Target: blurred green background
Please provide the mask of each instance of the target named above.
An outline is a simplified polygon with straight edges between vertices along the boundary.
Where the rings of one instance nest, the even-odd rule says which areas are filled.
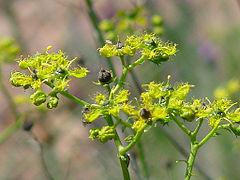
[[[197,98],[213,97],[214,90],[219,86],[223,86],[232,78],[239,79],[240,59],[240,5],[237,0],[226,1],[222,0],[148,0],[144,1],[126,0],[99,1],[93,0],[94,8],[101,20],[113,17],[116,11],[120,9],[125,11],[133,9],[135,5],[145,5],[147,18],[154,14],[160,14],[163,19],[164,34],[161,38],[166,41],[171,41],[178,44],[178,51],[175,57],[160,66],[148,62],[134,70],[142,84],[151,81],[159,82],[167,79],[167,75],[172,75],[172,82],[188,82],[195,85],[190,95]],[[88,77],[84,79],[71,81],[70,92],[74,95],[86,100],[91,99],[96,91],[103,90],[91,82],[96,80],[97,73],[102,67],[107,68],[106,60],[99,56],[96,49],[100,47],[100,43],[96,41],[96,34],[88,16],[87,7],[84,0],[0,0],[0,36],[9,36],[14,38],[21,48],[24,56],[33,54],[37,51],[41,52],[50,44],[54,50],[61,49],[71,57],[79,57],[79,63],[87,67],[90,71]],[[37,109],[29,103],[18,105],[21,112],[31,111],[28,118],[36,121],[33,131],[44,146],[44,153],[49,169],[56,180],[68,179],[73,180],[121,180],[122,176],[114,145],[110,143],[102,144],[97,141],[91,141],[88,137],[89,127],[82,126],[81,117],[81,108],[74,103],[62,97],[58,108],[54,110]],[[163,127],[159,125],[144,135],[142,139],[147,164],[152,180],[179,180],[184,179],[185,163],[175,161],[185,159],[173,145],[167,136],[166,132],[180,144],[188,153],[189,149],[189,139],[171,122],[169,126]],[[0,180],[43,180],[47,179],[41,166],[39,154],[39,148],[35,141],[25,131],[19,130],[0,145]],[[219,136],[212,139],[200,150],[195,163],[213,180],[240,180],[240,141],[232,134],[224,132]],[[11,71],[18,70],[16,63],[9,64],[2,64],[3,78],[8,90],[15,100],[19,102],[23,95],[27,95],[31,93],[18,88],[13,88],[8,81]],[[10,124],[15,121],[14,116],[3,94],[0,91],[0,133]],[[140,179],[136,165],[130,163],[130,171],[134,179]],[[121,74],[121,64],[118,59],[112,59],[118,74]],[[136,90],[129,76],[127,88],[131,90],[133,95]],[[195,175],[192,179],[201,180],[206,179],[194,168]],[[209,128],[207,124],[200,130],[203,135]],[[232,99],[239,102],[240,90]],[[99,125],[96,123],[90,126]]]

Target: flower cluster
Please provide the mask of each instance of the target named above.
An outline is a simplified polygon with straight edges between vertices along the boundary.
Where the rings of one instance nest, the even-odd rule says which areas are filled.
[[[34,105],[38,106],[45,102],[48,96],[50,96],[49,102],[47,103],[47,107],[51,109],[57,106],[58,102],[57,93],[64,91],[68,89],[68,84],[70,80],[69,77],[82,78],[86,76],[88,71],[86,68],[78,67],[72,68],[71,65],[76,59],[68,60],[68,57],[61,51],[51,53],[47,51],[52,47],[48,47],[43,53],[37,53],[33,56],[32,56],[19,60],[19,67],[24,70],[28,70],[30,72],[27,74],[20,72],[15,72],[11,74],[10,82],[13,86],[18,87],[22,86],[25,89],[31,88],[37,91],[31,95],[30,99]],[[48,94],[44,92],[42,88],[43,84],[46,84],[52,88],[52,91]]]
[[[179,84],[175,86],[171,86],[168,79],[167,83],[163,83],[157,84],[155,82],[151,82],[142,86],[146,88],[146,92],[141,93],[140,102],[137,102],[137,107],[129,101],[129,92],[124,89],[119,92],[112,100],[109,100],[106,95],[98,94],[95,98],[96,105],[90,108],[88,112],[84,114],[85,122],[91,122],[95,120],[99,117],[106,117],[107,115],[111,115],[118,118],[120,110],[121,110],[131,118],[134,119],[134,123],[132,124],[132,128],[136,131],[142,131],[146,124],[151,125],[154,123],[159,122],[162,124],[166,124],[174,118],[172,117],[180,117],[184,120],[191,122],[194,120],[203,119],[208,119],[209,125],[213,128],[219,125],[223,121],[231,124],[240,122],[240,109],[230,110],[235,104],[228,100],[224,99],[215,100],[214,102],[210,102],[208,99],[204,100],[198,99],[194,99],[190,102],[186,101],[187,94],[190,92],[190,88],[194,86],[187,83]]]
[[[131,36],[126,39],[125,43],[118,42],[117,44],[110,43],[104,44],[106,45],[99,49],[99,53],[103,56],[107,57],[128,55],[132,56],[136,54],[137,50],[139,50],[141,55],[145,57],[145,59],[147,59],[155,63],[156,64],[160,64],[163,62],[168,60],[170,56],[174,55],[176,52],[176,44],[170,43],[169,42],[165,43],[160,40],[155,34],[142,34],[144,35],[134,36],[136,35]]]
[[[90,134],[89,138],[92,139],[99,139],[100,142],[104,143],[108,141],[109,140],[113,139],[115,136],[115,127],[111,126],[103,126],[101,129],[95,128],[90,129],[89,134],[90,132]]]
[[[175,113],[180,114],[181,109],[185,99],[186,99],[187,94],[192,86],[188,84],[183,84],[173,87],[169,84],[168,80],[167,83],[155,84],[157,83],[151,82],[148,84],[143,85],[147,90],[140,95],[141,103],[138,103],[138,110],[132,105],[125,105],[129,107],[123,110],[128,115],[133,117],[135,121],[134,120],[133,128],[137,131],[141,131],[145,124],[150,124],[154,123],[158,121],[163,124],[167,124],[171,120],[171,116]]]
[[[96,95],[95,100],[96,103],[98,103],[93,105],[89,107],[88,106],[88,111],[83,114],[84,118],[84,122],[90,123],[97,119],[99,116],[104,117],[111,115],[114,117],[118,117],[119,115],[120,110],[122,110],[126,108],[126,104],[129,98],[129,91],[124,89],[123,89],[110,100],[108,98],[106,95],[100,93]]]

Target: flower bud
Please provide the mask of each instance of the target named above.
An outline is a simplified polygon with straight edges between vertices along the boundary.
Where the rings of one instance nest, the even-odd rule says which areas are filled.
[[[19,67],[22,69],[27,69],[29,67],[29,63],[28,63],[25,61],[19,61]]]
[[[140,115],[143,119],[147,119],[151,117],[151,115],[150,111],[146,108],[142,108],[141,110],[140,108]]]
[[[191,122],[195,119],[195,113],[193,109],[189,108],[185,108],[184,110],[183,108],[181,115],[180,113],[180,117],[181,117],[185,120]]]
[[[107,84],[111,83],[113,78],[112,77],[111,73],[109,71],[102,69],[98,74],[98,79],[101,84]]]
[[[104,143],[108,141],[109,140],[113,139],[115,136],[115,128],[111,126],[103,126],[101,130],[99,132],[98,137],[100,141],[100,142]]]
[[[90,134],[89,138],[93,140],[93,139],[97,139],[99,135],[99,131],[101,131],[97,128],[93,128],[89,130],[89,134]]]
[[[48,104],[47,102],[47,108],[52,109],[52,108],[56,108],[58,104],[58,98],[56,97],[51,97],[49,100]]]
[[[25,121],[22,127],[24,131],[30,131],[32,128],[34,124],[33,121],[29,120],[28,120],[26,121]]]
[[[37,91],[33,94],[30,96],[30,98],[33,104],[37,106],[38,106],[45,102],[47,98],[47,96],[43,91],[39,90]]]

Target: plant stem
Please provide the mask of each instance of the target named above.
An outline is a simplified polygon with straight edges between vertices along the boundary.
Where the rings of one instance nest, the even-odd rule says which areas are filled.
[[[199,122],[196,128],[192,134],[192,136],[196,138],[196,136],[203,122],[203,118],[202,117],[199,121]]]
[[[63,91],[59,93],[61,94],[69,99],[70,99],[75,102],[83,106],[86,106],[90,104],[80,99],[75,96],[72,95],[65,91]]]
[[[122,157],[127,156],[129,156],[125,153],[120,153],[122,148],[123,148],[121,141],[117,132],[116,130],[116,134],[114,140],[116,147],[118,151],[118,156],[119,158],[122,171],[124,180],[130,180],[130,175],[128,169],[128,162],[123,159]],[[109,126],[113,126],[114,124],[114,123],[111,116],[109,115],[105,117]]]
[[[143,174],[144,178],[149,179],[149,175],[147,165],[145,159],[145,157],[141,141],[139,140],[141,139],[139,139],[136,144],[137,144],[137,147],[139,155],[139,159],[141,163],[142,167]]]
[[[47,166],[47,164],[44,157],[44,149],[42,144],[38,139],[35,134],[31,131],[29,132],[32,137],[37,143],[40,149],[40,156],[42,167],[46,176],[49,180],[55,180],[51,174]]]
[[[191,134],[191,131],[188,130],[177,118],[173,115],[171,116],[172,118],[181,129],[189,136],[191,136],[192,132]]]
[[[114,115],[115,120],[116,119],[118,124],[120,123],[121,124],[127,127],[132,128],[132,124],[127,122],[116,116],[116,117]],[[115,123],[115,125],[116,125],[116,124]]]
[[[105,43],[103,36],[98,24],[99,24],[98,18],[94,11],[93,7],[92,2],[91,0],[85,0],[88,7],[88,14],[93,26],[94,26],[95,29],[97,33],[99,41],[101,43],[102,47]],[[114,76],[116,77],[116,72],[112,62],[110,58],[106,58],[109,66],[112,71]]]
[[[201,142],[198,143],[196,140],[196,134],[191,135],[191,150],[187,163],[186,173],[185,176],[185,180],[190,180],[190,179],[192,175],[192,171],[194,163],[196,156],[197,153],[199,148],[207,142],[214,134],[218,128],[218,126],[216,126],[204,137],[206,138],[203,138]],[[197,130],[198,132],[199,128],[198,128],[200,125],[201,127],[201,122],[202,121],[200,121],[198,126],[197,127],[195,131]]]
[[[124,66],[123,69],[122,74],[119,81],[117,85],[112,91],[109,98],[111,99],[115,93],[116,94],[118,91],[118,90],[122,88],[124,84],[128,71],[132,69],[138,65],[144,62],[145,56],[142,56],[132,64],[128,66]]]
[[[60,91],[59,93],[64,96],[73,101],[83,106],[86,106],[90,104],[78,98],[77,97],[70,94],[66,91]],[[45,84],[52,88],[54,88],[55,87],[53,83],[49,82],[46,81]]]
[[[204,140],[203,138],[201,142],[199,142],[198,147],[200,147],[208,141],[214,134],[218,128],[218,126],[215,126],[209,133],[207,136],[205,136]]]
[[[122,154],[122,155],[129,151],[137,142],[140,138],[144,132],[144,129],[149,125],[145,124],[142,128],[142,130],[138,131],[133,139],[128,145],[124,147],[120,150],[120,154]]]
[[[187,162],[186,174],[185,175],[185,180],[190,180],[191,176],[192,176],[192,172],[193,166],[196,156],[198,149],[199,148],[197,144],[194,144],[194,142],[191,142],[191,149],[188,161]]]
[[[130,175],[128,169],[128,167],[126,166],[128,166],[126,162],[121,159],[121,157],[119,157],[120,162],[122,170],[124,180],[130,180]]]
[[[1,144],[9,137],[20,128],[21,128],[22,123],[24,122],[25,118],[26,117],[22,116],[20,117],[16,120],[17,121],[7,127],[7,129],[6,129],[1,133],[0,138],[0,144]]]
[[[131,69],[129,72],[135,86],[138,91],[139,95],[142,91],[142,90],[139,80],[136,75],[134,71],[134,69]],[[130,56],[127,56],[126,61],[127,61],[127,65],[130,65]]]

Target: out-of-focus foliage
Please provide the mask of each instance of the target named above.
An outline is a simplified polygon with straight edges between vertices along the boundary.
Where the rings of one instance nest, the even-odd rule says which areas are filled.
[[[20,47],[17,45],[13,38],[7,37],[1,37],[0,35],[0,62],[14,62],[17,55],[19,55],[21,51]]]
[[[115,16],[110,19],[105,19],[101,21],[100,25],[100,29],[104,32],[105,32],[105,39],[113,41],[118,41],[120,36],[121,37],[131,34],[136,34],[140,33],[145,30],[145,31],[148,30],[148,27],[151,26],[149,32],[152,32],[159,36],[163,34],[164,31],[162,25],[163,21],[161,16],[157,14],[156,14],[149,18],[148,16],[149,14],[144,6],[138,6],[128,11],[124,10],[118,10],[115,15]]]
[[[238,79],[234,78],[235,79],[231,79],[225,86],[221,86],[217,87],[215,91],[214,92],[214,97],[218,99],[221,98],[230,98],[240,90],[240,83]]]

